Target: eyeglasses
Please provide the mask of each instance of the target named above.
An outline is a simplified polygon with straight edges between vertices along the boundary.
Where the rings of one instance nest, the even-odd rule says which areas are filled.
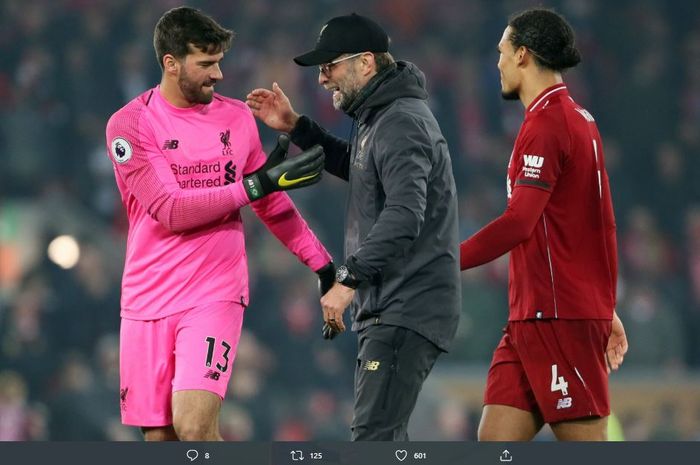
[[[334,66],[339,63],[359,56],[366,52],[361,52],[349,56],[337,59],[325,64],[319,65],[319,72],[325,74],[323,75],[329,76]]]

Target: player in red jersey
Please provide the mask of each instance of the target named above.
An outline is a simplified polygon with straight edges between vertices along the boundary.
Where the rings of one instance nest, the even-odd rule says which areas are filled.
[[[605,440],[609,412],[608,373],[618,368],[627,350],[627,342],[623,326],[615,311],[617,267],[616,229],[600,134],[590,113],[575,103],[562,80],[562,71],[579,63],[580,56],[574,45],[574,33],[565,19],[550,10],[530,9],[511,17],[498,46],[502,96],[509,101],[519,99],[527,110],[508,165],[507,186],[507,208],[502,215],[460,245],[461,270],[487,263],[510,250],[509,300],[509,319],[503,337],[495,351],[488,375],[482,416],[479,428],[479,440],[531,440],[546,422],[559,440]]]

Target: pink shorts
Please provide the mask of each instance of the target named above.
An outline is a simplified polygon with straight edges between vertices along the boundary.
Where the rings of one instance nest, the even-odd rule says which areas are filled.
[[[604,417],[610,414],[607,370],[605,358],[605,351],[611,330],[611,321],[603,320],[529,320],[509,322],[494,355],[487,379],[484,404],[505,405],[540,414],[547,424],[587,417]]]
[[[143,321],[122,318],[120,333],[120,400],[122,424],[146,427],[166,426],[172,424],[172,393],[181,390],[204,390],[212,392],[224,399],[236,353],[242,326],[244,307],[234,302],[214,302],[159,319]]]

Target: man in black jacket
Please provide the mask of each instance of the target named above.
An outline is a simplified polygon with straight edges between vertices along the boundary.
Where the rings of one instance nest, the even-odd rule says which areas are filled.
[[[324,319],[331,334],[344,331],[343,312],[352,303],[352,329],[358,332],[359,350],[355,372],[355,397],[352,440],[408,440],[407,425],[423,383],[440,353],[447,350],[457,328],[460,298],[457,197],[448,148],[437,122],[427,106],[424,74],[413,64],[394,60],[388,52],[389,37],[380,26],[366,17],[353,14],[331,19],[321,30],[315,49],[294,59],[301,66],[319,65],[319,84],[333,93],[333,105],[353,118],[355,136],[347,141],[333,136],[308,117],[296,113],[280,87],[275,82],[272,89],[256,89],[248,95],[247,102],[254,115],[272,128],[290,133],[292,141],[303,149],[320,143],[326,152],[326,170],[350,183],[349,199],[346,216],[345,261],[337,270],[335,283],[321,299]]]

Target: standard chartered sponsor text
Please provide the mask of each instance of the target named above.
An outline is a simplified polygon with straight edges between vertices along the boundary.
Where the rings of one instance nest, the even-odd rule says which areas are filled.
[[[184,176],[196,174],[219,173],[221,172],[221,162],[205,163],[200,162],[192,165],[180,165],[174,163],[170,165],[171,171],[177,176]],[[218,187],[223,185],[223,181],[221,177],[217,176],[212,178],[196,179],[178,179],[179,186],[184,189],[201,188]]]
[[[174,164],[174,163],[170,165],[173,174],[178,175],[184,175],[206,173],[212,173],[210,172],[219,173],[221,170],[221,166],[219,161],[211,163],[205,163],[199,162],[193,165],[184,165]]]

